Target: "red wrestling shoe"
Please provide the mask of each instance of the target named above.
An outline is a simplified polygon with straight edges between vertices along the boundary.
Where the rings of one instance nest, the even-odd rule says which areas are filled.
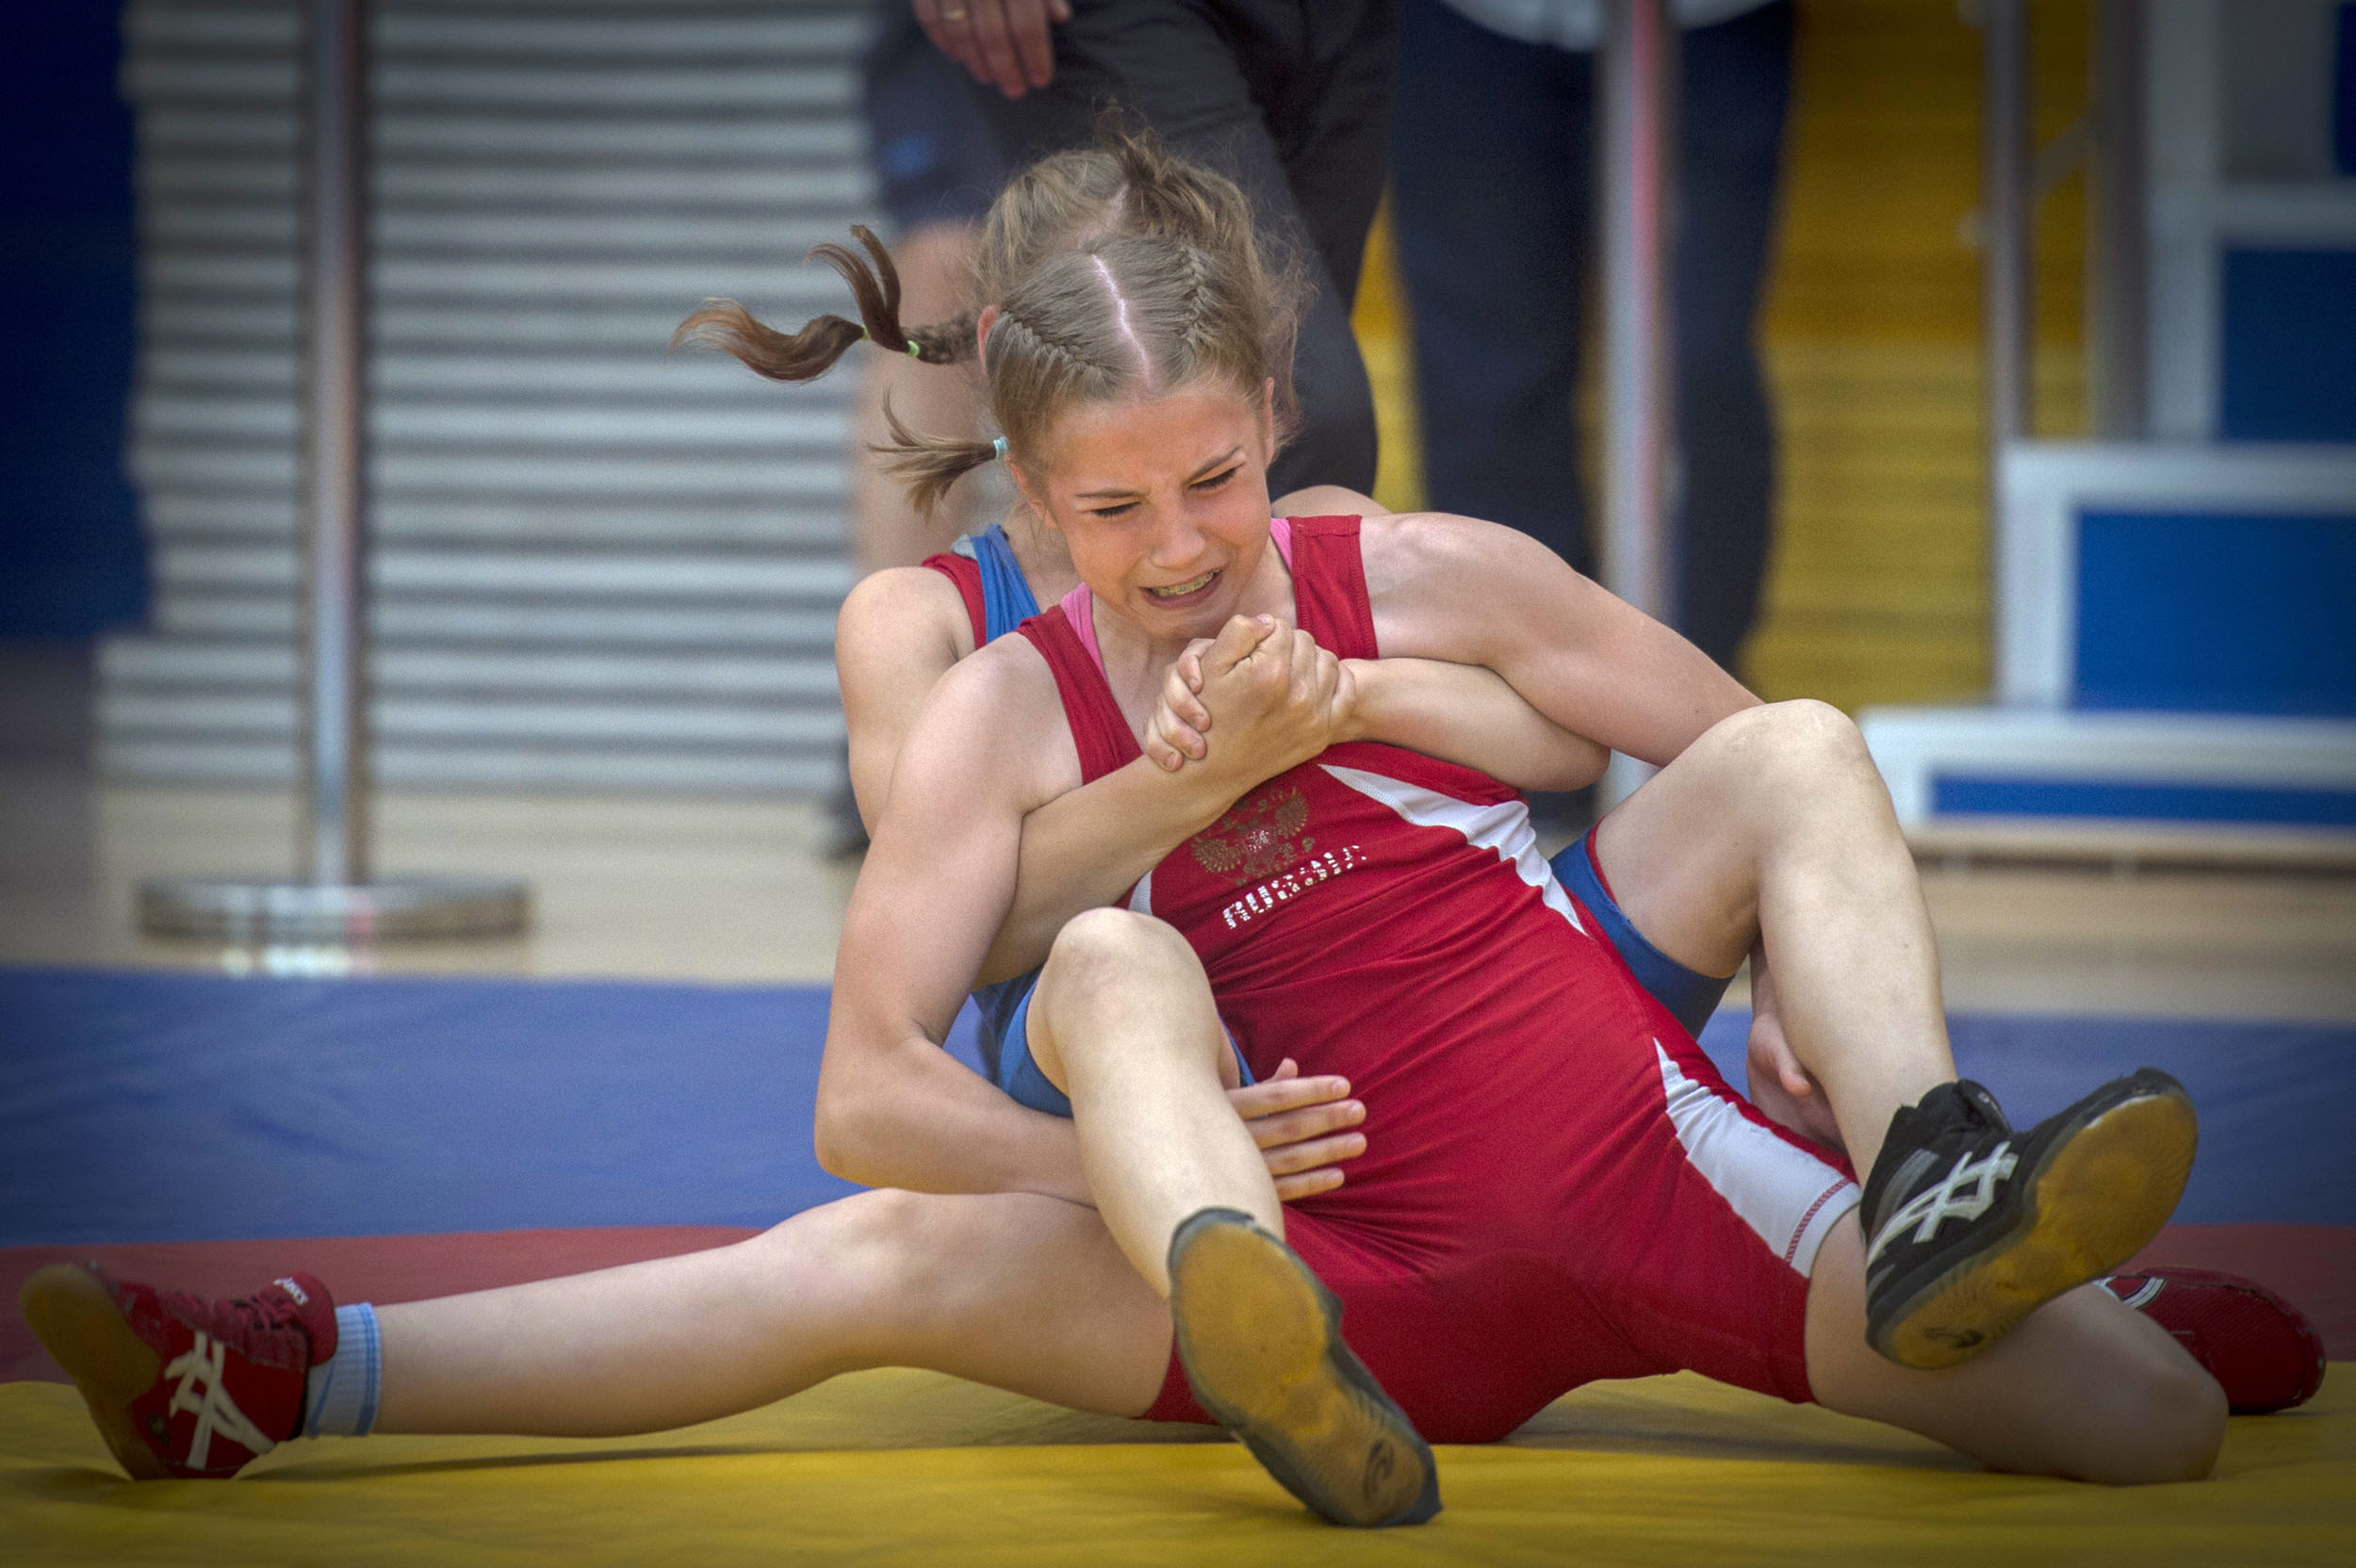
[[[245,1298],[219,1300],[109,1278],[92,1265],[52,1265],[34,1272],[20,1293],[24,1315],[41,1344],[73,1379],[114,1456],[133,1478],[225,1478],[301,1429],[309,1367],[333,1356],[336,1344],[335,1307],[324,1286],[306,1273],[284,1277]]]
[[[2098,1283],[2168,1331],[2223,1388],[2234,1414],[2266,1413],[2301,1405],[2316,1393],[2325,1375],[2326,1350],[2317,1331],[2294,1305],[2256,1282],[2229,1273],[2187,1268],[2168,1267],[2111,1276]]]

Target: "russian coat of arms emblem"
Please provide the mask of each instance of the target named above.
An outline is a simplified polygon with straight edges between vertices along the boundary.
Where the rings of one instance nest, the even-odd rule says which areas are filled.
[[[1264,787],[1236,803],[1218,823],[1189,841],[1193,858],[1207,873],[1231,878],[1237,886],[1284,871],[1315,849],[1315,840],[1300,837],[1309,819],[1309,806],[1299,785],[1284,788]]]

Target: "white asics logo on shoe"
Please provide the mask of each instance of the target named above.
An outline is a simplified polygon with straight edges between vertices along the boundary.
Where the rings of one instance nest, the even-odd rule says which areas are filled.
[[[275,1446],[233,1402],[223,1385],[226,1347],[198,1331],[191,1349],[169,1363],[164,1375],[181,1379],[168,1410],[172,1414],[187,1411],[197,1416],[188,1464],[196,1469],[205,1469],[211,1441],[216,1433],[247,1448],[254,1456],[265,1453]],[[201,1394],[194,1391],[201,1380],[204,1385]]]
[[[1904,1230],[1915,1226],[1914,1243],[1931,1242],[1940,1225],[1949,1218],[1977,1219],[1994,1203],[1996,1184],[2011,1176],[2018,1163],[2007,1141],[2000,1143],[1985,1159],[1975,1164],[1967,1150],[1945,1180],[1916,1194],[1890,1217],[1874,1240],[1866,1259],[1869,1266]]]

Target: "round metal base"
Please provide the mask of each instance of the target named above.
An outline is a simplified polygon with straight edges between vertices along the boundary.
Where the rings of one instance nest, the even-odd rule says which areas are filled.
[[[487,879],[421,877],[388,879],[352,886],[284,881],[174,878],[146,880],[139,888],[139,923],[152,934],[241,943],[351,945],[374,941],[504,935],[520,930],[529,919],[529,891],[523,883]]]

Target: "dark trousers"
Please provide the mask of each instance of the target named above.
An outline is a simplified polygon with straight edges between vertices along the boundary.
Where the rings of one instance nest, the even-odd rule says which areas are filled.
[[[1010,164],[1018,168],[1044,154],[1088,143],[1100,106],[1116,103],[1176,148],[1236,179],[1252,201],[1262,230],[1301,257],[1314,286],[1293,369],[1301,423],[1269,476],[1272,495],[1315,482],[1371,490],[1376,473],[1376,430],[1371,392],[1349,321],[1367,234],[1382,193],[1386,122],[1398,33],[1398,0],[1074,0],[1072,20],[1055,28],[1055,74],[1051,87],[1009,103],[991,89],[976,89]]]
[[[1581,571],[1592,572],[1574,416],[1582,321],[1581,284],[1595,250],[1598,106],[1594,56],[1502,38],[1433,0],[1406,0],[1392,129],[1393,213],[1412,314],[1427,488],[1433,508],[1504,522],[1546,542]],[[1755,619],[1771,530],[1775,455],[1773,418],[1754,340],[1755,319],[1773,234],[1793,34],[1791,0],[1683,34],[1674,328],[1683,475],[1676,541],[1677,629],[1730,669]]]

